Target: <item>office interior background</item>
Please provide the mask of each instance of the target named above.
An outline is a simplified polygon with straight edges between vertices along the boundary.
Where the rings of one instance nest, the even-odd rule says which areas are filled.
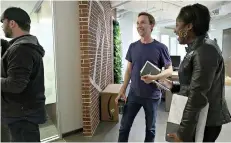
[[[122,78],[124,76],[126,65],[125,57],[130,44],[140,39],[136,29],[136,22],[138,13],[143,11],[151,13],[155,18],[156,24],[152,33],[153,38],[165,44],[168,48],[169,52],[177,66],[184,57],[185,53],[185,45],[179,45],[175,34],[173,30],[175,26],[175,19],[181,8],[186,5],[196,3],[200,3],[205,5],[209,8],[212,17],[209,35],[211,39],[216,39],[222,51],[226,66],[226,73],[227,79],[231,77],[231,1],[129,1],[53,1],[49,0],[21,1],[7,1],[3,0],[1,3],[1,14],[7,7],[14,6],[20,7],[28,12],[32,18],[31,34],[37,36],[46,53],[44,58],[45,76],[46,98],[46,105],[48,122],[40,126],[41,137],[41,141],[47,141],[59,139],[64,139],[68,141],[117,141],[119,123],[113,126],[100,122],[100,105],[99,100],[100,92],[104,90],[108,85],[114,83],[113,72],[113,20],[118,20],[121,32],[122,68]],[[231,111],[231,86],[227,86],[226,98],[229,104],[229,108]],[[229,133],[231,125],[229,124],[219,141],[231,141],[226,137]],[[162,137],[157,137],[157,141],[164,141],[164,129],[157,133]],[[139,132],[133,131],[131,133],[135,141],[143,141],[137,137]],[[69,134],[73,132],[76,136],[72,138],[65,139]],[[136,124],[144,124],[143,119],[137,119]],[[0,33],[1,38],[8,39],[4,37],[2,29]],[[134,130],[140,130],[139,125],[135,125]],[[138,118],[144,118],[143,113],[140,113]],[[108,131],[102,130],[103,126],[107,126]],[[163,111],[163,116],[167,118],[167,112]],[[85,138],[90,135],[91,139]]]

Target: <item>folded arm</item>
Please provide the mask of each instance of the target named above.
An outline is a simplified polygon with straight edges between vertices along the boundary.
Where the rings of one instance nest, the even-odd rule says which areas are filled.
[[[30,80],[31,73],[33,68],[33,59],[32,55],[28,50],[29,47],[20,46],[13,49],[7,54],[9,54],[7,58],[7,77],[1,77],[1,91],[5,92],[16,93],[21,93],[26,87]]]

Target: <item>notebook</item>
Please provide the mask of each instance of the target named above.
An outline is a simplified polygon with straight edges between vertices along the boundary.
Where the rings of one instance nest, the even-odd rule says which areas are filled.
[[[152,63],[148,61],[146,61],[145,65],[143,67],[140,72],[141,77],[142,76],[151,74],[152,75],[156,75],[160,73],[161,71],[159,68]],[[157,81],[153,80],[153,84],[154,83],[160,88],[165,90],[170,91],[170,89],[161,84]]]
[[[141,77],[142,76],[150,74],[152,75],[156,75],[160,73],[161,71],[159,68],[152,63],[148,61],[146,61],[145,65],[143,67],[140,72]]]

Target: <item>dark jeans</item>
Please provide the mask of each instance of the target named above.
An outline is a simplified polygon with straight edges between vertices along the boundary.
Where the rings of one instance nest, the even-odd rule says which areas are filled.
[[[18,121],[8,125],[11,137],[11,141],[14,142],[40,142],[40,135],[39,128],[38,124],[35,124],[26,120],[20,120],[22,121]]]
[[[219,135],[221,131],[222,127],[223,126],[206,126],[205,128],[203,142],[215,142]],[[195,142],[195,136],[193,141]]]
[[[155,126],[157,114],[157,109],[161,99],[151,99],[135,96],[131,90],[128,96],[127,102],[124,107],[123,118],[122,116],[121,124],[119,132],[119,137],[118,142],[128,142],[129,135],[134,119],[139,111],[141,107],[143,107],[145,112],[146,127],[146,131],[145,142],[154,142],[155,136]]]

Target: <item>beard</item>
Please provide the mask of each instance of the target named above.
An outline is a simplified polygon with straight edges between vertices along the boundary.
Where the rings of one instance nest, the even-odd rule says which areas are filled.
[[[6,38],[12,38],[13,33],[11,28],[7,25],[3,30]]]

